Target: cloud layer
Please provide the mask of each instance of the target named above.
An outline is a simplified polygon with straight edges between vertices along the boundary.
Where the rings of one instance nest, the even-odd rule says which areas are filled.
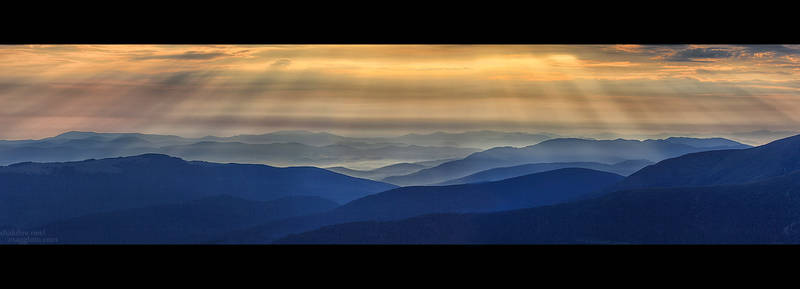
[[[737,132],[762,129],[792,130],[798,126],[800,106],[800,50],[797,46],[769,45],[728,46],[724,45],[569,45],[561,46],[529,45],[486,46],[464,45],[438,46],[428,45],[323,45],[233,46],[60,45],[54,46],[0,46],[0,139],[40,138],[69,130],[135,131],[191,135],[257,133],[285,129],[328,130],[345,134],[395,134],[444,130],[492,129],[565,133],[618,132],[648,134],[664,132],[701,133]]]

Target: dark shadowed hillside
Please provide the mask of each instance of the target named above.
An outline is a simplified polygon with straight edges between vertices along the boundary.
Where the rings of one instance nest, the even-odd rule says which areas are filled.
[[[529,209],[483,214],[442,214],[422,216],[399,221],[383,222],[364,222],[335,225],[281,239],[278,243],[398,244],[552,244],[556,243],[629,244],[743,244],[800,243],[800,172],[749,184],[685,188],[650,189],[614,192],[595,199]]]
[[[712,151],[689,154],[679,157],[665,160],[645,168],[635,173],[613,188],[617,190],[640,188],[671,187],[700,186],[722,184],[731,184],[755,181],[786,174],[796,170],[800,169],[800,135],[779,140],[757,147],[739,150],[726,150]]]
[[[568,203],[522,210],[483,214],[428,215],[395,222],[341,224],[286,238],[279,242],[294,243],[501,243],[655,243],[678,244],[694,243],[707,244],[738,243],[800,243],[800,156],[800,136],[795,136],[750,149],[713,151],[689,154],[646,167],[611,188],[641,186],[645,188],[619,190]]]
[[[554,204],[566,201],[607,187],[623,179],[621,175],[582,168],[565,168],[533,174],[492,182],[446,186],[416,186],[399,188],[361,198],[337,208],[334,212],[350,212],[347,214],[359,214],[364,218],[377,215],[379,219],[393,219],[436,212],[465,212],[498,211]]]
[[[0,224],[31,226],[69,217],[73,217],[92,213],[178,202],[224,194],[246,199],[266,201],[288,196],[303,195],[316,196],[342,203],[370,194],[392,189],[393,185],[346,176],[322,169],[310,167],[277,168],[264,165],[228,164],[201,162],[189,162],[165,155],[147,154],[141,156],[59,163],[21,163],[0,168],[0,181],[3,185],[0,195]]]
[[[553,204],[570,200],[594,191],[600,190],[624,178],[615,174],[585,169],[569,168],[535,174],[494,182],[447,186],[439,186],[403,187],[358,199],[326,213],[277,221],[227,235],[224,241],[232,243],[263,243],[289,233],[305,231],[331,224],[367,220],[394,220],[418,215],[441,212],[478,212],[497,211],[532,207]]]
[[[339,204],[317,197],[297,196],[285,197],[268,202],[252,201],[224,195],[172,204],[86,215],[46,225],[43,229],[51,236],[57,236],[60,243],[74,243],[97,244],[107,243],[128,244],[146,244],[201,243],[217,234],[278,219],[322,212],[335,208]]]

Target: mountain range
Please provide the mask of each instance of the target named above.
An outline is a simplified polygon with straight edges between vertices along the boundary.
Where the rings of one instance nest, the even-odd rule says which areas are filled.
[[[299,143],[248,144],[235,142],[201,142],[185,145],[169,146],[158,148],[157,152],[191,159],[224,162],[261,163],[279,166],[296,166],[300,165],[317,166],[323,166],[339,164],[348,164],[356,166],[363,163],[390,164],[407,161],[420,161],[436,159],[461,158],[477,150],[473,149],[448,147],[425,147],[413,145],[402,146],[392,145],[383,145],[370,148],[358,148],[348,145],[329,145],[320,147],[306,145]]]
[[[358,143],[365,144],[378,143],[415,145],[420,146],[449,147],[474,148],[486,149],[491,147],[507,145],[516,146],[524,146],[533,144],[559,136],[555,134],[543,133],[502,132],[498,131],[483,130],[481,131],[470,131],[459,133],[436,132],[427,134],[418,134],[414,133],[393,137],[346,137],[324,132],[292,131],[281,131],[258,135],[240,135],[229,137],[221,137],[209,136],[198,139],[201,141],[228,142],[259,143],[270,143],[295,142],[315,146],[322,146],[338,144]]]
[[[800,148],[800,136],[795,136],[750,149],[711,151],[695,153],[665,160],[645,168],[605,190],[609,192],[581,200],[540,207],[491,213],[439,214],[422,215],[402,220],[354,222],[329,226],[308,232],[291,235],[276,243],[341,243],[466,244],[543,244],[566,243],[611,244],[765,244],[800,243],[800,164],[796,157]]]
[[[306,244],[334,243],[339,244],[765,244],[800,243],[800,173],[796,172],[785,176],[748,184],[662,189],[647,189],[614,192],[595,199],[529,209],[479,214],[438,214],[419,216],[398,221],[344,223],[286,237],[275,243]]]
[[[166,155],[147,154],[137,156],[57,163],[37,163],[29,162],[0,167],[0,181],[3,185],[0,195],[0,224],[16,226],[30,226],[93,213],[145,207],[191,200],[223,194],[255,201],[268,201],[289,196],[316,196],[336,202],[343,203],[371,194],[391,189],[397,186],[375,181],[351,177],[313,167],[299,167],[279,168],[263,165],[241,164],[224,164],[184,160]]]
[[[559,138],[559,135],[548,133],[539,133],[535,134],[518,132],[504,132],[485,130],[480,131],[471,131],[460,133],[455,133],[437,132],[429,134],[409,134],[397,137],[387,138],[382,138],[388,142],[395,142],[419,145],[422,146],[437,146],[460,147],[487,149],[499,146],[515,146],[515,147],[532,145],[548,139]]]
[[[7,141],[0,142],[0,165],[26,161],[50,162],[82,160],[92,158],[102,158],[137,155],[148,153],[166,154],[193,160],[221,162],[260,163],[278,166],[297,166],[304,165],[317,166],[346,165],[354,167],[368,167],[381,166],[401,162],[461,158],[480,149],[460,147],[443,147],[421,146],[412,144],[379,142],[361,142],[343,137],[323,133],[281,132],[255,136],[238,136],[226,138],[210,137],[191,139],[176,136],[127,133],[68,132],[58,136],[39,140]],[[327,144],[337,140],[341,142]]]
[[[395,220],[425,214],[451,212],[479,212],[498,211],[549,205],[571,200],[602,189],[620,181],[623,177],[615,174],[580,168],[568,168],[533,174],[494,182],[446,186],[421,186],[403,187],[371,195],[355,200],[330,211],[318,214],[279,220],[229,234],[218,240],[227,243],[260,243],[292,233],[300,232],[338,223],[369,220]]]
[[[722,150],[688,154],[678,157],[666,160],[645,168],[631,175],[622,182],[610,189],[617,190],[644,188],[703,186],[739,183],[757,181],[786,174],[796,170],[800,169],[800,135],[774,141],[765,145],[746,149]]]
[[[343,167],[329,167],[324,169],[351,176],[375,180],[379,180],[388,177],[398,175],[405,175],[430,167],[419,163],[398,163],[371,170],[355,170]]]
[[[284,244],[348,243],[547,244],[555,243],[634,244],[800,243],[800,135],[753,147],[727,139],[676,137],[645,141],[553,138],[522,147],[495,147],[480,152],[444,141],[485,133],[409,135],[403,137],[428,139],[426,146],[401,142],[401,137],[363,139],[347,138],[325,133],[291,132],[191,139],[172,136],[137,134],[105,134],[73,132],[42,140],[0,141],[0,158],[47,158],[74,151],[73,157],[126,153],[156,147],[162,152],[196,158],[219,158],[246,161],[266,150],[274,152],[261,157],[272,162],[353,163],[392,163],[360,170],[351,166],[327,167],[276,167],[267,165],[189,161],[165,154],[147,153],[132,156],[61,162],[20,162],[0,167],[0,229],[44,230],[64,243],[117,244],[277,243]],[[272,141],[304,138],[310,143]],[[522,134],[520,141],[533,137]]]
[[[338,206],[337,203],[319,197],[299,196],[289,196],[270,201],[255,201],[223,195],[176,203],[91,214],[55,222],[41,228],[50,235],[57,236],[60,242],[75,244],[182,244],[201,243],[221,233],[254,225],[273,220],[327,211]]]
[[[629,175],[648,165],[653,163],[646,160],[631,160],[617,163],[612,165],[590,162],[547,163],[538,163],[507,167],[495,168],[479,172],[465,177],[438,183],[435,185],[446,185],[476,183],[495,181],[535,173],[565,168],[583,168],[614,173],[625,176]]]
[[[593,162],[609,164],[617,163],[629,160],[643,160],[655,162],[689,153],[712,150],[749,148],[751,146],[727,140],[722,142],[718,139],[704,139],[670,138],[659,140],[647,140],[643,141],[618,139],[612,140],[573,139],[564,138],[547,140],[537,144],[520,148],[510,147],[499,147],[474,153],[462,159],[444,163],[438,166],[418,171],[407,175],[387,177],[381,181],[402,186],[415,185],[427,185],[440,183],[467,176],[488,169],[535,163],[575,162]]]

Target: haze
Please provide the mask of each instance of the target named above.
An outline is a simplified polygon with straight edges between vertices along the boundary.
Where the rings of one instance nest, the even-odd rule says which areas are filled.
[[[21,45],[0,47],[0,139],[34,139],[52,136],[66,131],[131,132],[170,134],[192,137],[215,135],[255,134],[281,130],[312,130],[354,136],[384,136],[441,131],[489,130],[556,133],[562,135],[617,135],[635,138],[656,135],[732,136],[794,131],[800,117],[791,112],[800,110],[800,47],[785,45],[531,45],[311,45],[243,46],[149,45]],[[778,137],[742,139],[752,144],[760,144]]]

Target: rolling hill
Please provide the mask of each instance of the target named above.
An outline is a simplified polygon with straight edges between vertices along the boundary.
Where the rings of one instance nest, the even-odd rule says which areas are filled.
[[[138,156],[58,163],[20,163],[0,168],[0,181],[3,185],[0,195],[0,225],[31,226],[61,219],[94,213],[180,202],[223,194],[256,201],[267,201],[289,196],[305,195],[322,197],[336,202],[344,203],[371,194],[391,189],[397,186],[369,180],[350,177],[314,167],[299,167],[279,168],[262,165],[236,164],[224,164],[204,162],[189,162],[178,158],[156,154],[147,154]]]
[[[232,233],[222,238],[222,242],[231,243],[263,243],[290,233],[302,232],[327,225],[348,222],[370,220],[395,220],[423,214],[451,212],[481,212],[498,211],[547,205],[568,201],[598,190],[618,182],[624,177],[612,173],[576,168],[568,168],[523,176],[495,182],[447,186],[423,186],[403,187],[364,197],[325,213],[281,220]]]
[[[209,136],[198,138],[187,138],[178,136],[136,133],[106,133],[71,131],[56,136],[35,140],[0,140],[0,165],[29,161],[45,162],[76,161],[92,158],[103,158],[155,153],[167,154],[189,159],[220,162],[241,162],[291,166],[303,165],[326,166],[346,165],[351,168],[370,169],[400,162],[415,162],[445,159],[462,158],[473,152],[498,145],[529,145],[550,138],[555,135],[482,131],[451,133],[412,134],[395,137],[347,137],[324,132],[292,131],[280,131],[256,135],[239,135],[227,137]]]
[[[319,147],[295,143],[250,144],[234,142],[202,142],[186,145],[160,147],[157,151],[163,153],[189,159],[205,160],[219,162],[235,162],[262,163],[280,166],[296,166],[300,165],[321,166],[334,164],[368,162],[395,163],[399,160],[414,161],[463,157],[477,150],[471,149],[448,147],[430,147],[383,145],[371,148],[358,148],[347,145],[331,145]]]
[[[800,149],[800,136],[794,136],[750,149],[712,151],[690,154],[666,160],[641,170],[608,189],[614,191],[572,202],[534,208],[482,214],[435,214],[388,222],[360,222],[335,225],[285,238],[277,243],[445,243],[468,244],[544,244],[567,243],[617,244],[621,243],[644,244],[765,244],[800,243],[800,171],[797,166]]]
[[[343,167],[330,167],[325,169],[350,176],[375,180],[379,180],[394,175],[403,175],[412,173],[429,167],[421,164],[413,163],[398,163],[371,170],[356,170]]]
[[[583,162],[616,163],[628,160],[646,160],[654,162],[684,154],[702,151],[722,149],[741,149],[750,147],[743,144],[724,146],[706,146],[700,147],[687,145],[685,139],[677,143],[667,140],[647,140],[643,141],[631,140],[550,139],[535,145],[520,148],[508,147],[499,147],[471,154],[466,158],[445,163],[407,175],[387,177],[383,181],[402,186],[435,184],[467,176],[488,169],[536,163],[571,162]],[[715,144],[720,142],[716,139],[694,139],[698,144],[707,141]]]
[[[558,137],[558,135],[547,133],[539,133],[535,134],[519,132],[505,132],[485,130],[479,131],[469,131],[461,133],[456,133],[438,132],[427,134],[409,134],[397,137],[386,138],[387,141],[427,146],[448,146],[486,149],[499,146],[526,146],[536,144],[542,141]]]
[[[586,162],[558,163],[544,163],[530,164],[508,167],[496,168],[483,171],[464,177],[436,184],[437,185],[446,185],[476,183],[494,181],[545,171],[566,168],[583,168],[614,173],[625,176],[629,175],[646,166],[653,163],[645,160],[631,160],[621,162],[611,165],[598,163]]]
[[[93,158],[104,158],[136,155],[148,153],[167,154],[187,159],[220,162],[260,163],[278,166],[298,166],[302,165],[325,166],[346,164],[371,167],[403,162],[426,161],[436,159],[462,158],[479,149],[448,147],[433,147],[388,143],[372,143],[346,142],[321,146],[309,145],[297,142],[259,143],[248,143],[231,141],[238,138],[213,138],[219,141],[202,140],[160,135],[75,132],[70,132],[51,138],[34,141],[22,141],[0,142],[0,164],[8,164],[27,161],[48,162],[75,161]],[[256,141],[278,140],[281,138],[243,138]],[[299,137],[287,139],[304,139]]]
[[[41,228],[50,235],[58,237],[59,243],[76,244],[184,244],[199,243],[221,233],[254,225],[273,220],[321,212],[336,208],[338,204],[318,197],[292,196],[264,202],[247,200],[226,195],[221,195],[177,203],[85,215],[49,224]]]
[[[756,181],[785,174],[800,169],[800,135],[777,140],[759,147],[737,150],[723,150],[693,153],[665,160],[645,168],[633,174],[611,189],[616,190],[643,188],[700,186],[742,183]]]
[[[309,232],[289,236],[275,242],[287,244],[763,244],[800,243],[800,171],[787,175],[749,184],[665,189],[646,189],[614,192],[594,199],[528,209],[480,214],[435,214],[415,217],[399,221],[347,223],[325,227]]]

